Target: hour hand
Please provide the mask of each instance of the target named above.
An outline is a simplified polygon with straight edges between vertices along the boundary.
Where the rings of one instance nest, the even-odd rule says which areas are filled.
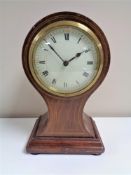
[[[82,53],[86,52],[84,53],[86,53],[90,51],[90,49],[86,50],[85,50],[81,52],[77,53],[76,54],[75,56],[68,60],[68,62],[70,62],[76,58],[80,57]]]

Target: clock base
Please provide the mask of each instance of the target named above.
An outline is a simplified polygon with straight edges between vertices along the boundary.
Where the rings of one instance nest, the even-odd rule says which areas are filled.
[[[104,146],[99,134],[98,130],[95,123],[92,118],[86,115],[87,119],[90,120],[89,125],[93,125],[88,127],[91,128],[93,128],[95,135],[94,137],[86,137],[74,136],[76,137],[71,136],[67,137],[63,136],[37,136],[37,132],[41,123],[45,128],[47,120],[42,118],[46,116],[43,116],[39,117],[36,122],[33,130],[27,144],[26,150],[28,153],[35,154],[87,154],[98,155],[104,152]]]

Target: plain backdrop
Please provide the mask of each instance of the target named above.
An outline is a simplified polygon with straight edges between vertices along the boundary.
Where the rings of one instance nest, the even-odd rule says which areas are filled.
[[[34,0],[27,1],[23,0],[11,1],[4,0],[0,2],[0,117],[30,117],[37,116],[47,110],[46,105],[38,93],[29,82],[26,77],[22,67],[21,56],[22,47],[25,37],[32,26],[39,20],[49,14],[60,11],[72,11],[80,13],[87,16],[96,22],[103,30],[109,42],[111,53],[111,63],[108,75],[102,84],[89,99],[85,106],[85,111],[91,115],[96,116],[131,116],[131,1],[104,1],[96,0],[98,1],[78,0],[40,0]]]

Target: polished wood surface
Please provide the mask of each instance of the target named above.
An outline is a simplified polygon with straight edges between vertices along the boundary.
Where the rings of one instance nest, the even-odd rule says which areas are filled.
[[[34,154],[46,153],[51,154],[91,154],[98,155],[104,152],[104,146],[101,139],[98,131],[94,121],[93,122],[92,118],[85,115],[88,121],[87,128],[90,124],[90,127],[93,127],[94,136],[88,137],[75,136],[71,135],[67,137],[67,136],[60,135],[56,136],[44,136],[44,134],[41,136],[38,135],[37,132],[40,124],[41,125],[45,127],[42,130],[46,127],[46,123],[46,115],[44,115],[39,118],[36,123],[33,130],[27,145],[27,152]]]
[[[40,125],[36,135],[38,135],[43,136],[41,135],[50,136],[82,136],[93,137],[94,135],[93,129],[91,127],[89,131],[88,129],[87,131],[86,122],[84,122],[83,116],[82,116],[84,104],[85,104],[84,99],[85,98],[80,98],[76,100],[65,100],[67,101],[61,99],[57,100],[53,98],[48,98],[49,102],[48,109],[48,120],[45,127],[42,132],[43,125]]]
[[[71,122],[68,121],[68,119],[62,121],[56,118],[56,122],[48,120],[48,114],[44,114],[45,117],[41,117],[40,120],[41,121],[38,128],[36,135],[39,136],[58,136],[71,137],[69,136],[78,137],[94,137],[95,135],[93,128],[89,119],[86,119],[85,122],[75,122],[72,125],[72,120],[71,118]],[[83,126],[82,127],[78,126],[80,125],[83,124]],[[63,116],[62,114],[61,119]],[[62,122],[65,121],[67,122]],[[63,123],[62,125],[60,124]],[[89,126],[87,125],[90,124]],[[70,125],[68,124],[70,123]],[[74,124],[76,123],[76,125]],[[87,131],[86,129],[87,127]]]
[[[110,62],[110,53],[108,43],[104,34],[100,28],[90,19],[82,15],[76,13],[70,12],[60,12],[48,16],[39,21],[31,30],[27,36],[24,43],[22,55],[23,65],[26,74],[28,78],[32,84],[37,90],[41,95],[45,101],[48,107],[48,113],[38,119],[32,133],[27,146],[27,152],[32,153],[55,153],[92,154],[100,154],[104,151],[104,147],[95,124],[93,120],[89,117],[83,114],[83,109],[85,104],[87,100],[90,96],[98,87],[104,79],[108,71],[109,66]],[[95,84],[91,88],[85,92],[83,94],[71,97],[61,97],[51,94],[40,87],[33,78],[30,71],[28,57],[30,46],[32,41],[34,37],[37,33],[39,31],[44,27],[51,23],[60,20],[71,20],[79,22],[89,27],[96,35],[99,39],[102,45],[104,57],[104,65],[101,73]]]

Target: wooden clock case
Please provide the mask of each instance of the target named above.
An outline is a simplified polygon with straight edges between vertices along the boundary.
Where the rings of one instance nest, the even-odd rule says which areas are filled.
[[[26,37],[23,47],[22,57],[23,65],[25,72],[28,78],[32,84],[37,90],[41,95],[45,101],[48,107],[48,112],[38,118],[35,124],[34,128],[28,141],[26,149],[28,153],[36,154],[45,153],[80,154],[91,154],[98,155],[104,152],[104,146],[101,139],[95,123],[92,118],[83,113],[83,109],[85,104],[87,100],[90,96],[96,89],[101,83],[104,79],[108,71],[110,62],[110,52],[108,43],[106,37],[102,31],[93,21],[86,17],[82,15],[72,12],[59,12],[48,16],[44,18],[37,23],[33,27]],[[29,49],[34,36],[44,27],[50,24],[60,20],[70,20],[79,22],[89,27],[96,35],[100,41],[102,45],[104,57],[104,63],[102,71],[95,84],[88,90],[80,95],[69,97],[61,97],[50,93],[41,88],[36,82],[33,77],[30,71],[28,57],[29,53]]]

